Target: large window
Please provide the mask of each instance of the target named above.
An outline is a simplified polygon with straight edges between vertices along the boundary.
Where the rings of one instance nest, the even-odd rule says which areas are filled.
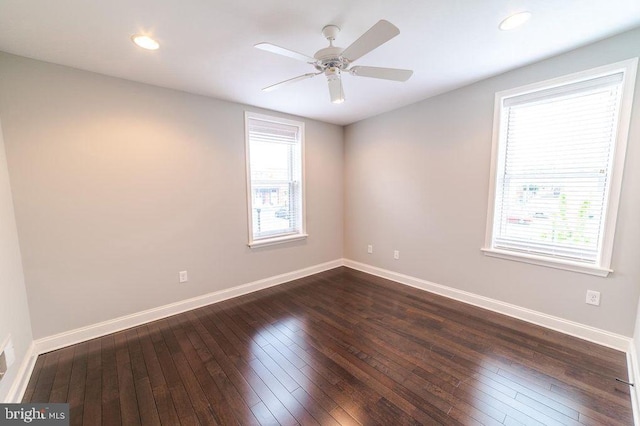
[[[304,134],[304,123],[246,112],[245,116],[247,163],[249,226],[249,246],[256,246],[277,243],[306,237],[304,226],[304,195],[303,172]]]
[[[491,183],[485,254],[603,276],[609,272],[626,145],[637,63],[635,59],[529,86],[497,93]]]

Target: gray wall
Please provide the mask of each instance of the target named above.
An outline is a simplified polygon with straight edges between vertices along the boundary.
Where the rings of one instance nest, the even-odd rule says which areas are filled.
[[[640,30],[636,30],[347,127],[343,140],[343,128],[306,119],[307,224],[310,236],[307,241],[251,250],[247,246],[243,110],[264,110],[117,79],[0,53],[0,112],[34,336],[38,338],[335,259],[343,256],[343,228],[345,257],[629,336],[633,334],[640,283],[640,187],[640,148],[639,87],[636,92],[613,262],[614,273],[607,279],[482,256],[486,218],[494,92],[640,55]],[[594,308],[583,303],[587,288],[602,292],[602,306]],[[177,271],[188,269],[191,282],[177,284]],[[12,258],[3,256],[20,274],[15,239]],[[24,308],[19,328],[30,341]],[[366,255],[366,244],[374,244],[375,254]],[[401,250],[401,260],[392,260],[393,249]],[[22,290],[21,278],[9,280]],[[12,226],[3,217],[0,226]]]
[[[488,195],[494,100],[495,92],[587,69],[640,55],[640,30],[635,30],[571,52],[348,126],[345,131],[345,253],[347,258],[624,335],[632,337],[640,287],[640,101],[640,82],[636,88],[612,266],[614,272],[608,279],[484,256],[480,250],[484,243]],[[585,305],[586,289],[601,291],[601,307]],[[374,244],[374,254],[366,254],[366,244]],[[400,250],[400,260],[393,260],[393,249]]]
[[[0,114],[2,118],[34,338],[42,337],[341,258],[343,245],[343,127],[305,119],[306,141],[307,241],[255,249],[247,248],[247,233],[244,110],[267,112],[237,104],[136,83],[0,53]],[[180,270],[189,270],[189,283],[177,284]]]
[[[32,337],[28,306],[17,232],[14,214],[13,204],[4,146],[2,129],[0,126],[0,345],[10,334],[14,346],[15,362],[9,369],[0,383],[0,401],[5,401],[8,393],[16,378],[17,372],[23,360],[32,341]]]

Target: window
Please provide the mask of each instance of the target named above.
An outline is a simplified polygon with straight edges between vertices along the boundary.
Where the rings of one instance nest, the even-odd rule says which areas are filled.
[[[607,277],[610,267],[613,242],[637,63],[638,58],[529,86],[497,93],[495,114],[489,207],[485,247],[483,251],[488,255]]]
[[[304,123],[245,112],[249,223],[249,246],[253,247],[298,239],[305,238],[303,167],[304,141]]]

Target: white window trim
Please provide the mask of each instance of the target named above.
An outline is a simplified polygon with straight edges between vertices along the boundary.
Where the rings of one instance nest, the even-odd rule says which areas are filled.
[[[267,238],[251,241],[248,244],[249,247],[253,248],[269,246],[301,240],[305,240],[308,236],[308,234],[295,233],[290,235]]]
[[[496,93],[495,97],[489,192],[485,244],[481,250],[485,255],[510,260],[604,277],[611,273],[611,264],[618,211],[629,130],[638,62],[638,57],[568,75]],[[624,71],[618,129],[615,144],[608,204],[606,208],[603,235],[600,251],[601,257],[598,265],[585,265],[577,262],[567,261],[513,251],[500,250],[493,247],[493,235],[498,164],[501,160],[501,124],[504,99],[553,87],[561,86],[575,82],[614,73]]]
[[[297,121],[245,111],[245,147],[246,185],[248,228],[248,241],[247,245],[252,248],[268,246],[306,239],[308,235],[306,232],[306,190],[305,167],[305,123],[301,121]],[[297,232],[285,235],[280,234],[272,237],[253,239],[252,197],[251,190],[250,152],[249,129],[249,119],[251,118],[271,122],[285,124],[300,127],[301,131],[300,140],[301,164],[301,225],[300,232]]]

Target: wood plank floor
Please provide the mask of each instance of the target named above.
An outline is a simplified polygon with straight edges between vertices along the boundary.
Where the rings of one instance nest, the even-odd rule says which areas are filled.
[[[24,396],[24,402],[69,402],[71,410],[71,424],[142,425],[278,424],[365,425],[435,424],[462,425],[632,425],[629,389],[615,382],[615,376],[627,380],[626,358],[622,353],[491,312],[346,268],[340,268],[41,355]]]

